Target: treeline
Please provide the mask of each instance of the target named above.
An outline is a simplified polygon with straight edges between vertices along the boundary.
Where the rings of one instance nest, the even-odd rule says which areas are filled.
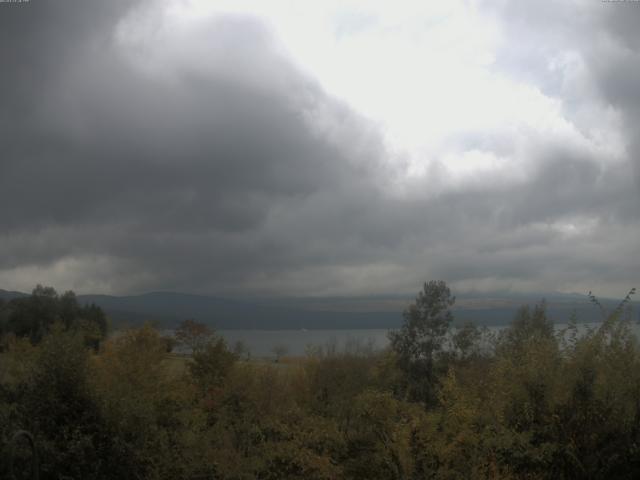
[[[612,312],[603,312],[603,321],[597,328],[581,330],[574,319],[566,330],[556,331],[543,305],[521,308],[511,325],[497,336],[469,325],[453,329],[451,308],[455,300],[444,282],[428,282],[405,314],[403,328],[390,334],[391,347],[383,352],[356,345],[343,350],[329,347],[315,348],[306,358],[275,363],[240,361],[220,337],[196,322],[183,322],[176,338],[194,351],[188,360],[167,354],[167,341],[149,325],[102,340],[98,348],[88,347],[83,327],[66,324],[59,314],[40,336],[12,329],[3,335],[0,369],[0,478],[8,471],[10,435],[21,428],[32,432],[40,452],[42,478],[107,479],[455,479],[463,478],[510,479],[640,478],[640,348],[631,328],[631,314],[627,312],[630,295]]]
[[[82,332],[88,345],[98,348],[101,339],[106,336],[108,327],[106,316],[100,307],[94,304],[80,305],[73,291],[68,291],[60,296],[54,288],[39,285],[33,290],[31,295],[12,299],[7,302],[0,298],[0,337],[12,334],[18,337],[27,338],[34,344],[39,343],[50,331],[57,322],[64,330]]]

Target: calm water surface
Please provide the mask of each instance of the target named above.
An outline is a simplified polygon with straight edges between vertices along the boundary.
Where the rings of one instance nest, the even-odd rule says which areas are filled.
[[[339,350],[343,350],[347,346],[352,345],[368,346],[378,349],[384,348],[390,343],[387,336],[389,329],[355,329],[351,330],[220,330],[216,332],[223,337],[231,348],[239,341],[243,342],[253,357],[274,357],[274,347],[281,346],[286,348],[286,354],[295,356],[304,355],[310,347],[324,347],[328,345],[333,345]],[[579,330],[584,331],[588,328],[595,328],[599,324],[578,324]],[[487,328],[492,332],[496,333],[506,327],[502,326],[493,326]],[[640,326],[636,322],[631,326],[636,335],[640,335]],[[565,328],[567,324],[556,324],[555,328],[559,330]]]
[[[387,329],[356,329],[354,330],[218,330],[217,333],[223,337],[231,348],[239,341],[243,342],[254,357],[274,356],[273,349],[277,346],[284,346],[287,350],[287,355],[299,356],[305,354],[309,348],[330,345],[335,345],[340,351],[347,345],[356,343],[363,346],[370,345],[377,350],[388,346]]]

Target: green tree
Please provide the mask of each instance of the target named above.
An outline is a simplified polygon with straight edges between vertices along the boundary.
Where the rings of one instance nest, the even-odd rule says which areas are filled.
[[[34,343],[39,343],[56,321],[60,319],[58,308],[58,296],[55,290],[51,287],[44,287],[38,284],[29,297],[13,299],[9,305],[10,311],[8,321],[8,330],[14,333],[18,336],[27,337]]]
[[[187,452],[183,447],[189,428],[185,424],[190,420],[185,416],[188,409],[190,396],[187,382],[168,374],[166,362],[166,344],[159,332],[147,324],[140,328],[128,330],[105,342],[99,354],[91,357],[90,385],[98,403],[101,414],[109,426],[109,436],[116,451],[111,458],[104,456],[104,462],[110,469],[111,478],[187,478],[184,472],[190,465],[184,458]]]
[[[205,392],[213,388],[220,387],[237,359],[237,355],[228,349],[225,341],[221,337],[213,336],[209,340],[205,345],[201,346],[193,352],[192,363],[189,364],[189,369],[195,383]]]
[[[480,355],[480,343],[482,339],[483,332],[471,322],[467,322],[459,328],[458,327],[452,337],[452,344],[455,354],[462,360],[466,360]]]
[[[399,331],[390,331],[389,336],[391,346],[398,358],[398,365],[405,373],[407,380],[407,389],[411,399],[421,401],[429,404],[435,401],[436,371],[436,360],[444,346],[449,328],[453,318],[450,308],[454,305],[455,299],[444,281],[429,281],[423,285],[423,289],[418,295],[414,303],[409,306],[403,313],[404,323]]]
[[[60,296],[53,287],[45,287],[38,285],[28,297],[14,299],[9,302],[0,314],[5,320],[0,323],[4,323],[5,333],[13,333],[20,337],[27,337],[35,344],[39,343],[51,329],[56,322],[60,323],[65,330],[81,332],[86,345],[97,349],[101,340],[105,338],[107,333],[107,318],[101,308],[93,304],[83,306],[79,305],[75,292],[69,291]]]
[[[411,478],[413,464],[410,453],[411,426],[411,417],[416,415],[416,406],[396,399],[390,394],[369,390],[363,392],[353,399],[353,411],[346,434],[347,442],[346,454],[344,459],[346,478],[387,479],[400,479]]]
[[[89,353],[86,348],[81,334],[64,329],[58,322],[37,348],[37,356],[26,382],[19,391],[19,407],[17,411],[23,427],[34,433],[40,453],[43,478],[75,478],[100,479],[110,475],[105,459],[113,458],[114,453],[107,429],[89,385]]]
[[[4,299],[0,298],[0,340],[5,333],[7,333],[8,311],[7,307],[7,303]],[[2,342],[0,341],[0,351],[2,351]]]
[[[554,326],[552,320],[548,317],[546,309],[546,303],[544,300],[539,304],[534,306],[533,310],[527,305],[523,306],[517,311],[514,319],[509,327],[501,332],[498,342],[498,347],[501,351],[506,349],[510,353],[518,355],[522,352],[525,345],[534,341],[551,341],[555,344],[554,337]]]

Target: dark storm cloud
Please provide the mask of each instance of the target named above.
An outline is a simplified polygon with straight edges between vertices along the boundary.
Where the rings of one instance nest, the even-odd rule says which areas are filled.
[[[61,259],[86,256],[105,256],[142,270],[155,279],[149,287],[203,288],[228,279],[238,283],[248,272],[289,268],[285,231],[263,232],[270,216],[316,197],[322,206],[310,208],[309,227],[323,223],[330,235],[342,236],[351,216],[367,206],[364,198],[374,199],[376,192],[368,180],[382,152],[380,139],[367,132],[366,123],[340,104],[326,97],[313,82],[299,74],[273,51],[267,31],[255,19],[230,16],[206,24],[206,39],[223,52],[213,59],[217,72],[183,69],[172,82],[155,81],[136,69],[117,47],[113,32],[128,8],[102,10],[84,3],[34,3],[27,8],[8,10],[2,18],[5,40],[18,35],[30,41],[13,43],[2,63],[18,68],[3,79],[3,102],[8,111],[1,141],[10,148],[3,157],[0,184],[1,223],[5,253],[0,268],[50,264]],[[310,117],[329,115],[334,133],[312,129]],[[276,87],[238,75],[267,74],[276,77]],[[351,143],[346,150],[327,137],[338,135]],[[249,66],[262,63],[266,68],[243,72]],[[124,287],[143,288],[148,285],[128,285]]]
[[[38,227],[43,224],[65,224],[113,221],[136,224],[140,220],[146,225],[185,231],[250,229],[262,220],[268,207],[265,197],[283,197],[309,194],[321,184],[340,176],[344,167],[335,148],[323,140],[314,138],[305,126],[299,109],[306,106],[292,104],[285,92],[261,93],[227,79],[199,78],[197,74],[184,75],[178,87],[154,83],[134,72],[128,64],[109,50],[113,45],[103,44],[79,57],[80,65],[71,65],[48,80],[48,99],[38,102],[28,93],[20,104],[23,109],[33,112],[31,120],[13,128],[8,141],[13,151],[4,164],[2,193],[5,206],[12,199],[20,198],[20,209],[7,209],[2,221],[8,227]],[[237,29],[252,32],[254,23],[232,20]],[[299,82],[291,87],[317,95],[313,86]],[[64,43],[52,50],[63,49],[68,45]],[[270,52],[258,52],[253,55],[266,55]],[[221,28],[220,35],[230,30]],[[11,92],[11,84],[4,91]]]
[[[153,51],[137,50],[116,35],[132,8],[159,8],[152,2],[32,2],[25,5],[0,4],[1,61],[6,74],[0,75],[0,143],[3,147],[0,169],[0,279],[19,282],[58,281],[71,288],[137,292],[156,289],[204,292],[299,293],[391,291],[413,290],[425,278],[442,277],[472,289],[472,281],[490,279],[482,286],[519,286],[559,288],[608,281],[627,282],[635,275],[626,256],[637,253],[637,188],[620,164],[607,165],[594,153],[551,139],[529,139],[530,170],[518,181],[505,181],[495,171],[458,184],[436,171],[406,181],[400,160],[393,162],[376,127],[327,94],[281,55],[272,35],[257,18],[228,15],[202,21],[186,41],[184,49],[154,60]],[[624,86],[626,70],[619,75],[593,63],[593,73],[604,99],[631,117],[636,96]],[[503,52],[503,64],[561,97],[563,78],[541,74],[550,47],[538,44],[536,60],[527,72],[518,69],[525,63],[517,51]],[[506,135],[489,132],[459,140],[459,147],[509,155],[517,150]],[[557,22],[552,31],[566,39],[556,13],[549,11],[540,20]],[[538,38],[534,31],[522,38],[533,50]],[[600,28],[609,32],[618,21],[607,16]],[[620,28],[626,44],[632,45],[633,29]],[[523,13],[510,9],[503,18]]]
[[[629,144],[629,157],[634,166],[637,183],[639,188],[636,197],[637,205],[640,205],[640,95],[637,88],[640,77],[640,32],[637,27],[640,17],[640,4],[631,1],[629,5],[621,5],[617,8],[610,8],[602,12],[601,29],[603,39],[590,53],[589,57],[599,89],[603,97],[622,113],[624,120],[624,128]]]

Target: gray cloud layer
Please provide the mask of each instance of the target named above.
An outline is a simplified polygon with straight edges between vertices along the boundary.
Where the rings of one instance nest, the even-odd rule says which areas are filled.
[[[530,133],[520,149],[511,138],[494,138],[490,131],[455,140],[457,147],[527,156],[532,167],[521,180],[507,181],[494,174],[480,175],[472,181],[452,184],[438,168],[407,181],[398,158],[393,160],[375,126],[326,93],[281,54],[271,33],[255,17],[227,16],[206,20],[167,61],[154,63],[149,50],[123,48],[121,21],[136,8],[150,8],[148,3],[70,1],[52,2],[34,0],[25,6],[5,4],[0,7],[0,60],[4,68],[0,80],[0,287],[19,288],[42,281],[83,291],[136,292],[160,289],[210,293],[289,294],[350,293],[412,291],[426,278],[445,278],[461,289],[592,289],[615,294],[635,284],[640,265],[639,135],[640,97],[634,87],[640,77],[640,37],[633,19],[639,20],[640,8],[585,10],[568,23],[559,9],[536,15],[510,3],[495,13],[521,42],[500,52],[496,67],[535,84],[546,94],[562,100],[568,116],[587,131],[600,120],[589,114],[591,105],[608,106],[624,119],[625,159],[610,163],[596,152]],[[547,61],[555,47],[577,52],[581,69],[549,70]],[[579,83],[584,98],[571,90]]]

